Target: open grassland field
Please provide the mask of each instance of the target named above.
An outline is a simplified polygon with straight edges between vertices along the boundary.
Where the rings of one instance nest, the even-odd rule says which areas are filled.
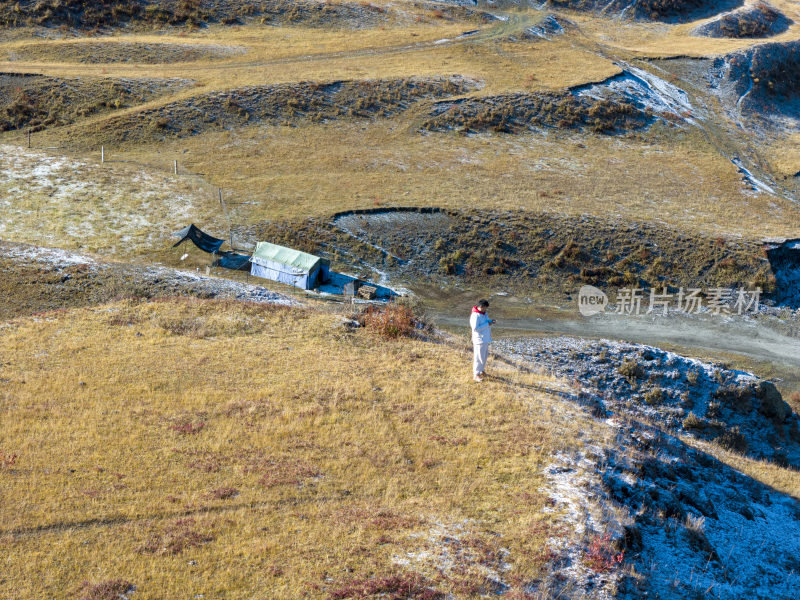
[[[229,216],[237,228],[310,216],[328,218],[338,210],[398,205],[505,209],[650,221],[707,235],[751,237],[790,235],[797,223],[795,172],[800,170],[786,123],[768,131],[757,114],[744,113],[732,91],[748,83],[731,75],[709,92],[710,58],[747,53],[755,38],[692,35],[701,19],[669,21],[646,18],[610,22],[584,7],[569,4],[544,10],[478,7],[465,9],[445,4],[262,3],[247,14],[235,3],[226,9],[200,3],[155,4],[132,9],[82,13],[68,2],[62,11],[23,2],[22,17],[9,24],[0,51],[2,113],[5,212],[2,235],[7,239],[94,250],[125,257],[150,255],[173,228],[189,220],[219,231],[228,221],[214,195],[217,187],[237,203]],[[778,45],[796,39],[794,4],[777,2],[770,6],[793,24],[768,40]],[[687,67],[649,58],[677,55],[703,58]],[[31,185],[18,185],[38,160],[46,164]],[[752,126],[767,142],[756,146],[740,127]],[[750,113],[761,112],[771,90],[765,83],[764,103],[748,98]],[[285,13],[294,5],[294,16],[276,22],[265,17]],[[109,160],[127,162],[97,165],[101,145]],[[791,85],[777,98],[792,107]],[[314,21],[318,7],[332,18]],[[184,17],[158,21],[177,9]],[[175,159],[180,173],[167,180]]]
[[[169,598],[200,594],[239,598],[336,597],[334,591],[371,577],[424,573],[425,584],[462,594],[477,594],[492,576],[522,582],[542,577],[551,536],[557,535],[559,515],[544,510],[549,499],[539,491],[551,453],[580,447],[581,430],[587,435],[596,425],[539,389],[554,385],[547,379],[500,367],[495,381],[477,390],[464,367],[466,353],[453,347],[413,341],[385,341],[362,329],[349,334],[338,316],[298,309],[195,300],[146,303],[132,301],[11,321],[3,325],[2,455],[9,463],[0,468],[3,489],[0,594],[4,597],[80,596],[81,584],[120,579],[137,585],[136,598]],[[443,572],[436,570],[444,552],[448,535],[463,540],[463,550]]]
[[[751,541],[765,534],[762,517],[782,528],[772,552],[789,562],[800,515],[792,516],[800,496],[800,481],[791,466],[734,452],[725,438],[705,443],[688,429],[682,440],[665,438],[644,415],[655,406],[650,400],[611,419],[573,384],[535,373],[517,363],[495,361],[490,379],[478,387],[469,379],[469,352],[459,341],[385,338],[361,315],[365,327],[353,328],[348,316],[316,308],[295,308],[217,300],[167,299],[153,301],[129,300],[12,319],[1,325],[3,440],[0,455],[2,573],[0,594],[22,599],[64,595],[95,600],[123,593],[138,598],[176,598],[199,594],[238,598],[443,598],[530,597],[537,588],[547,598],[598,586],[605,594],[637,594],[651,585],[649,550],[660,530],[674,533],[664,545],[706,565],[700,583],[717,576],[722,553],[737,559],[742,536]],[[674,492],[676,479],[695,477],[698,492]],[[738,526],[719,519],[715,511],[751,515]],[[630,505],[620,497],[618,476],[633,485]],[[796,464],[799,435],[786,442],[789,462]],[[750,560],[747,572],[766,576],[765,565]],[[635,498],[642,492],[655,499],[636,510]],[[692,467],[677,467],[671,453],[681,453]],[[795,585],[790,575],[773,590]],[[749,577],[737,590],[757,588]],[[653,361],[653,353],[645,350],[637,360]]]
[[[768,254],[763,239],[800,237],[800,4],[790,0],[551,0],[539,3],[406,0],[0,1],[0,600],[229,598],[602,600],[651,598],[794,599],[800,586],[800,350],[798,253]],[[214,257],[172,236],[191,222],[243,254],[266,240],[330,258],[332,269],[417,296],[382,308],[341,302],[219,267]],[[768,304],[756,314],[582,319],[575,309],[576,292],[586,283],[604,290],[702,288],[761,289]],[[472,382],[467,340],[431,326],[464,330],[469,307],[484,294],[506,324],[484,383]],[[622,324],[629,343],[587,340],[615,336]]]

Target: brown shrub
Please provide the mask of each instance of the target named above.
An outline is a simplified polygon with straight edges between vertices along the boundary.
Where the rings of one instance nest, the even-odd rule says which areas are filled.
[[[695,430],[700,431],[704,430],[709,425],[705,420],[697,416],[694,412],[690,412],[688,416],[683,420],[683,427],[688,430]]]
[[[213,536],[197,530],[194,518],[184,518],[176,521],[163,531],[152,534],[139,550],[142,552],[159,555],[177,555],[189,548],[196,547],[213,540]]]
[[[647,391],[644,396],[644,400],[647,404],[652,405],[658,405],[664,402],[666,398],[665,394],[663,390],[659,388],[654,388]]]
[[[745,413],[750,411],[752,407],[753,390],[749,388],[730,384],[732,385],[721,386],[714,392],[714,396],[726,404],[731,406],[734,410],[741,413]]]
[[[113,579],[94,584],[90,584],[88,581],[83,583],[82,590],[81,600],[117,600],[136,587],[133,584],[127,581],[120,579]]]
[[[0,451],[0,470],[11,469],[16,462],[18,455],[14,454],[7,453],[3,451]]]
[[[596,536],[591,542],[587,550],[584,561],[589,568],[598,573],[607,572],[613,569],[623,561],[624,557],[624,551],[618,553],[612,542],[610,534],[607,533],[602,536]]]
[[[631,359],[625,359],[617,369],[620,375],[625,376],[631,383],[635,380],[644,378],[645,374],[643,366],[635,360]]]
[[[362,326],[386,339],[397,339],[401,337],[411,337],[417,327],[418,323],[409,307],[398,304],[389,304],[381,308],[370,306],[360,315],[358,319]]]
[[[723,431],[714,441],[721,446],[726,449],[742,453],[748,452],[748,443],[745,437],[740,431],[738,427],[734,427],[733,429]]]
[[[209,492],[206,496],[212,499],[223,500],[228,499],[234,497],[240,493],[236,488],[230,487],[220,487]]]

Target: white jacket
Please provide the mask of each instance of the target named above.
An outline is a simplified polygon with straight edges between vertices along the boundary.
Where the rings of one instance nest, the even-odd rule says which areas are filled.
[[[472,311],[470,318],[470,323],[472,331],[472,340],[473,344],[487,344],[491,342],[491,328],[488,317],[483,313]]]

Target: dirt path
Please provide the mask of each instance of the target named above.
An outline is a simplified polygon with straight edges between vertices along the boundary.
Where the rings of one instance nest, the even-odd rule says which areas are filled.
[[[541,21],[541,16],[523,13],[506,13],[495,11],[498,18],[495,22],[487,27],[470,30],[468,22],[464,24],[465,32],[456,37],[379,47],[371,47],[354,50],[318,53],[278,58],[269,60],[246,60],[226,61],[221,64],[212,64],[195,66],[181,65],[181,71],[187,78],[196,77],[204,72],[211,72],[318,62],[418,52],[445,46],[480,44],[493,39],[499,39],[521,32]],[[109,69],[107,64],[72,64],[68,65],[28,61],[0,62],[0,70],[4,72],[21,73],[36,73],[64,75],[64,68],[78,71],[84,75],[102,75]],[[126,70],[124,64],[115,65],[115,76],[120,76],[118,70]],[[138,69],[133,64],[130,68],[130,76],[136,76]],[[163,69],[172,70],[175,66],[165,64]]]
[[[607,339],[643,344],[675,350],[686,355],[734,363],[737,368],[756,368],[757,374],[782,380],[785,388],[797,389],[800,385],[800,339],[792,335],[798,333],[789,328],[785,333],[777,330],[777,317],[763,317],[759,319],[708,315],[634,316],[607,313],[589,318],[582,317],[577,311],[555,310],[543,307],[531,307],[530,316],[511,318],[496,317],[499,323],[494,332],[496,338],[567,335],[584,338]],[[439,310],[433,314],[434,321],[443,328],[461,333],[466,332],[465,317]]]

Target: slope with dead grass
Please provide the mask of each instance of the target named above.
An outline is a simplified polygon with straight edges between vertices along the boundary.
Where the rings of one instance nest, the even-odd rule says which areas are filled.
[[[11,131],[26,128],[36,132],[46,127],[66,125],[89,116],[106,113],[146,102],[159,97],[173,94],[192,83],[184,79],[121,79],[99,78],[66,78],[32,75],[0,74],[0,131]]]
[[[790,201],[752,193],[730,161],[719,155],[698,131],[679,132],[658,125],[660,134],[632,134],[610,137],[527,133],[511,136],[504,134],[457,135],[452,133],[409,134],[406,118],[392,118],[374,122],[339,122],[297,127],[254,127],[233,131],[208,133],[163,145],[164,153],[182,154],[187,168],[228,191],[244,204],[232,208],[233,225],[240,227],[266,220],[291,221],[299,215],[328,217],[338,210],[387,206],[436,206],[455,209],[476,208],[558,212],[570,215],[598,214],[606,218],[663,223],[682,229],[721,235],[787,235],[797,223],[798,210]],[[134,149],[120,153],[120,157],[147,164],[153,158],[149,152]]]
[[[325,122],[344,118],[367,119],[391,116],[424,99],[447,97],[474,90],[478,84],[470,79],[455,77],[447,78],[439,77],[357,81],[305,82],[293,84],[252,86],[200,95],[139,111],[132,112],[77,129],[78,136],[86,137],[90,131],[93,144],[142,144],[170,137],[189,137],[207,130],[239,128],[249,124],[266,123],[295,126],[304,122]]]
[[[223,2],[210,2],[206,0],[136,0],[107,2],[70,0],[25,0],[17,2],[3,0],[0,4],[0,25],[7,27],[30,27],[35,26],[73,28],[88,30],[129,26],[138,27],[156,27],[181,26],[196,28],[212,23],[238,24],[249,18],[260,17],[263,22],[292,23],[300,22],[321,27],[340,26],[354,27],[373,26],[386,20],[384,9],[369,3],[341,2],[332,3],[309,0],[290,2],[283,0],[262,0],[254,2],[244,2],[240,0],[227,0]]]
[[[154,64],[192,62],[203,60],[218,60],[234,57],[245,52],[243,47],[218,44],[188,43],[184,41],[180,43],[121,41],[88,41],[66,42],[60,41],[44,43],[28,43],[9,47],[6,59],[10,61],[37,61],[46,62],[54,60],[60,62],[90,64],[125,63]]]
[[[706,22],[692,31],[694,35],[713,37],[746,38],[759,38],[770,37],[782,33],[793,23],[781,13],[766,3],[759,2],[751,6],[744,7],[739,10],[724,14],[713,20]]]
[[[545,516],[542,468],[553,451],[579,445],[578,431],[590,424],[540,390],[549,380],[494,366],[494,377],[478,387],[469,378],[469,353],[452,347],[410,340],[389,341],[339,325],[342,318],[315,311],[214,301],[167,301],[150,303],[126,302],[8,322],[0,326],[3,348],[0,413],[4,430],[0,452],[17,457],[0,468],[4,500],[0,509],[0,595],[21,599],[80,595],[82,590],[134,584],[139,599],[202,595],[232,598],[345,597],[362,588],[394,590],[406,584],[467,599],[500,584],[516,588],[538,577],[549,559],[547,539],[555,535],[554,516]],[[441,552],[453,547],[458,542],[459,553],[447,559]]]

